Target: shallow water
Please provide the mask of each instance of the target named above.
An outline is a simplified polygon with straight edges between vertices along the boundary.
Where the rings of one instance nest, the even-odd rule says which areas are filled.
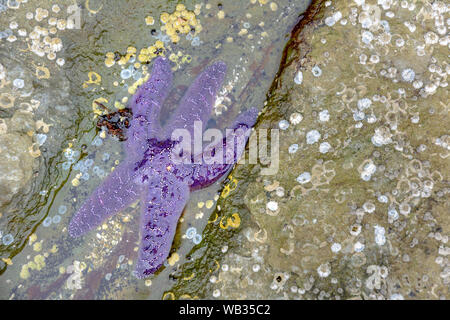
[[[145,281],[139,281],[132,276],[138,241],[138,203],[107,221],[101,228],[73,241],[67,234],[68,222],[81,203],[123,157],[120,142],[95,127],[96,117],[104,112],[94,101],[100,102],[111,111],[124,107],[134,91],[137,83],[151,68],[152,55],[141,49],[149,47],[170,58],[174,67],[174,86],[164,112],[169,115],[178,99],[194,76],[213,61],[222,60],[228,64],[227,78],[217,101],[211,126],[224,127],[239,111],[255,106],[262,110],[266,94],[278,69],[282,51],[291,30],[308,5],[308,1],[240,1],[183,2],[199,22],[185,35],[169,37],[162,28],[163,13],[174,14],[178,1],[110,1],[92,0],[80,1],[72,8],[73,1],[54,1],[0,1],[0,76],[0,118],[0,133],[8,144],[11,155],[0,166],[5,180],[3,194],[12,195],[0,199],[0,230],[3,242],[0,246],[0,298],[9,299],[160,298],[174,283],[169,274],[174,266],[184,262],[194,243],[184,235],[192,226],[200,235],[214,209],[222,183],[218,182],[209,188],[193,194],[178,228],[173,254],[165,268]]]

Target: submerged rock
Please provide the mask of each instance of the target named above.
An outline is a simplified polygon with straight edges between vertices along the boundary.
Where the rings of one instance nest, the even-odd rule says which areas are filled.
[[[310,1],[244,2],[229,1],[223,7],[207,3],[176,3],[156,0],[143,3],[138,1],[108,1],[98,6],[91,2],[75,8],[72,0],[61,0],[49,7],[37,3],[8,8],[8,19],[0,22],[1,30],[8,30],[7,38],[0,41],[0,118],[11,118],[16,110],[32,110],[35,122],[32,156],[38,156],[39,165],[28,182],[0,213],[0,233],[7,238],[0,247],[0,297],[7,299],[46,299],[135,298],[158,297],[173,283],[169,273],[181,262],[192,247],[202,242],[201,232],[216,204],[220,183],[193,194],[178,227],[173,251],[159,273],[143,282],[132,276],[136,255],[135,246],[138,235],[135,230],[139,219],[134,205],[114,217],[89,237],[76,241],[68,241],[68,221],[79,205],[123,159],[119,142],[108,136],[107,131],[120,137],[121,119],[105,130],[97,130],[95,123],[105,114],[126,107],[133,94],[149,74],[154,58],[162,54],[171,61],[172,70],[176,74],[174,87],[164,108],[162,118],[168,117],[184,92],[189,79],[199,73],[204,66],[218,60],[225,60],[230,66],[229,75],[214,105],[214,115],[207,127],[225,128],[240,110],[262,105],[267,90],[275,75],[282,50],[287,40],[285,33],[290,30]],[[190,239],[185,240],[184,231],[190,228],[197,230]],[[115,256],[121,257],[116,269]]]
[[[33,142],[32,137],[26,133],[34,129],[33,115],[25,111],[16,111],[11,119],[2,120],[4,131],[0,133],[0,208],[9,203],[14,196],[21,191],[27,184],[31,177],[34,163],[34,158],[30,152],[32,148]]]

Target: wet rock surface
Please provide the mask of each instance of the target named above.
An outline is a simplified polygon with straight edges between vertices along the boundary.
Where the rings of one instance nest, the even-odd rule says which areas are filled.
[[[189,260],[172,273],[176,284],[164,294],[165,299],[215,298],[220,299],[448,299],[449,278],[448,157],[448,91],[447,87],[449,42],[448,31],[449,5],[442,1],[358,1],[317,1],[309,9],[304,20],[297,26],[286,49],[279,74],[269,93],[266,104],[255,128],[255,135],[261,129],[279,129],[279,170],[270,176],[261,174],[268,165],[256,164],[236,165],[223,190],[216,209],[203,233],[203,241],[192,250]]]
[[[6,206],[16,194],[23,190],[31,178],[34,163],[34,159],[29,151],[32,147],[32,138],[27,133],[35,127],[31,112],[21,111],[17,111],[11,119],[2,119],[1,123],[0,144],[0,208]]]

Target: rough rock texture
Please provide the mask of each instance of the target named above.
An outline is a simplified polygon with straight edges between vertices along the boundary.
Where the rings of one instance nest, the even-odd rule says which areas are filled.
[[[33,152],[39,165],[29,183],[31,189],[16,195],[5,209],[0,209],[0,231],[8,242],[13,236],[13,242],[8,245],[0,245],[0,297],[15,299],[111,299],[161,297],[161,293],[173,283],[169,275],[195,243],[182,237],[186,230],[193,227],[201,233],[214,207],[220,183],[192,194],[177,231],[171,254],[173,258],[155,277],[142,281],[132,276],[138,250],[138,236],[139,210],[132,206],[102,224],[101,228],[80,239],[69,241],[68,226],[71,217],[94,189],[123,158],[121,144],[96,129],[97,116],[107,112],[97,102],[113,111],[127,103],[150,69],[148,55],[157,56],[156,50],[170,59],[176,76],[174,86],[164,110],[165,119],[171,114],[194,75],[217,60],[225,60],[229,68],[224,85],[214,106],[213,119],[208,123],[209,127],[223,128],[231,124],[239,111],[254,106],[262,107],[266,92],[278,68],[280,54],[287,40],[286,36],[311,0],[243,1],[227,1],[220,6],[215,3],[184,1],[111,1],[80,3],[81,12],[74,12],[73,0],[59,0],[57,4],[51,1],[7,1],[11,7],[0,14],[8,19],[0,19],[0,62],[4,68],[0,68],[0,118],[10,118],[16,110],[32,108],[36,125],[35,142]],[[168,33],[176,31],[160,19],[180,15],[186,9],[197,22],[194,30],[174,36],[180,40],[175,44]],[[23,83],[16,86],[15,79],[23,79]],[[136,62],[144,62],[137,68]],[[8,74],[2,79],[3,71]]]

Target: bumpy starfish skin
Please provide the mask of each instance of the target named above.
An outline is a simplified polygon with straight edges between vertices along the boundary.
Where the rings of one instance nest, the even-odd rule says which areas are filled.
[[[233,129],[241,129],[233,131],[221,142],[209,149],[210,155],[223,151],[223,159],[206,163],[182,162],[175,158],[176,148],[180,141],[170,139],[174,129],[187,129],[193,135],[195,121],[208,122],[216,94],[225,76],[226,66],[223,62],[218,62],[206,68],[197,78],[181,100],[180,105],[162,129],[159,118],[160,109],[172,85],[172,75],[168,61],[159,57],[155,62],[150,79],[137,91],[130,104],[133,114],[125,146],[126,158],[103,182],[84,203],[72,219],[69,226],[69,234],[74,237],[80,236],[98,226],[106,219],[139,199],[141,200],[141,241],[138,261],[136,265],[136,277],[143,278],[152,274],[162,265],[169,253],[176,229],[178,220],[189,198],[190,192],[210,185],[224,175],[240,156],[247,140],[249,132],[257,117],[257,110],[253,108],[239,116],[234,122]],[[226,154],[232,161],[225,162]],[[233,141],[231,149],[230,145],[227,141]]]

